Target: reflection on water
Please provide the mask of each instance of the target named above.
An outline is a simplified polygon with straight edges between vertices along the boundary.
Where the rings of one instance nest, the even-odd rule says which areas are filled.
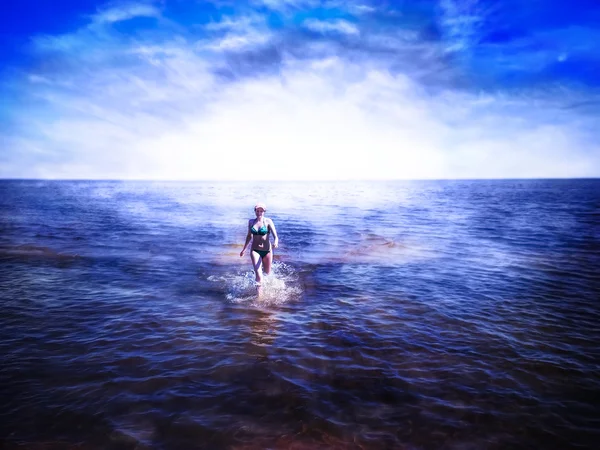
[[[0,182],[0,358],[0,447],[19,449],[146,449],[539,449],[596,448],[599,436],[596,393],[600,388],[599,238],[600,186],[598,180],[397,182],[255,185],[226,183]],[[273,270],[259,297],[249,259],[238,257],[257,192],[267,201],[281,239]]]
[[[262,357],[266,358],[268,349],[269,346],[273,345],[276,336],[277,328],[277,319],[275,314],[267,308],[257,309],[252,310],[256,313],[251,320],[251,343],[257,353]]]

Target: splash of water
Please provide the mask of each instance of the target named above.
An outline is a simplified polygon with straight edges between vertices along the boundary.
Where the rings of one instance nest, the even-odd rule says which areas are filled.
[[[301,287],[298,274],[294,268],[287,264],[280,262],[273,262],[271,275],[263,275],[263,280],[259,289],[256,285],[254,271],[239,271],[222,275],[212,275],[208,277],[208,281],[214,282],[220,284],[227,300],[234,303],[245,303],[263,306],[268,304],[273,305],[282,304],[298,298],[302,293]]]

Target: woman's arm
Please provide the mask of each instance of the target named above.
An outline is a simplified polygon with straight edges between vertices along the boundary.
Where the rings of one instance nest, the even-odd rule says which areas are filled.
[[[242,257],[252,237],[250,230],[251,226],[250,225],[250,220],[248,224],[248,229],[246,238],[245,243],[241,252],[240,253],[240,257]]]
[[[273,244],[274,248],[277,248],[278,246],[278,235],[273,221],[271,220],[273,219],[268,219],[270,220],[270,224],[271,230],[273,234],[274,238],[274,242]]]

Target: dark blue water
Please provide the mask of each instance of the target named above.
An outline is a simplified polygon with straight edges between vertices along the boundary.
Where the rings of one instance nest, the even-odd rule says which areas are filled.
[[[200,183],[0,181],[0,445],[6,448],[165,449],[554,449],[597,448],[600,431],[600,180],[508,180],[365,183]],[[280,234],[280,248],[275,251],[275,268],[260,299],[256,295],[249,258],[238,257],[255,201],[264,200]]]

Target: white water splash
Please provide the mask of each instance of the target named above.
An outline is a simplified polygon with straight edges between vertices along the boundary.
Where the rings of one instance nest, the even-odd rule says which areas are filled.
[[[294,268],[282,262],[273,262],[272,271],[270,275],[263,275],[263,280],[259,291],[255,281],[255,275],[253,271],[238,271],[234,273],[227,273],[220,276],[212,275],[208,277],[208,281],[219,283],[223,289],[226,299],[234,303],[247,303],[262,306],[268,304],[282,304],[299,297],[302,293],[298,275]]]

